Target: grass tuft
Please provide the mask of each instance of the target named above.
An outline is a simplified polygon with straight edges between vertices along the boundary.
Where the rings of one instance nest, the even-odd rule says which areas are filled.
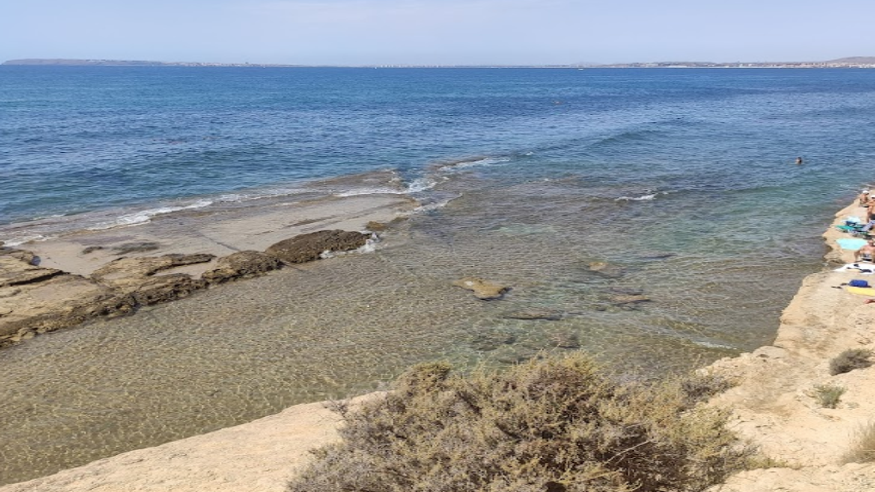
[[[842,395],[846,392],[846,388],[837,385],[829,384],[815,386],[813,395],[814,397],[822,407],[832,409],[836,408]]]
[[[851,448],[843,457],[843,463],[868,463],[875,462],[875,420],[859,428]]]

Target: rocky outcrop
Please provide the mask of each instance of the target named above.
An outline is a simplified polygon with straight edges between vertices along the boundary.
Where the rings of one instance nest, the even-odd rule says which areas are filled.
[[[282,262],[277,258],[268,254],[256,251],[241,251],[219,259],[215,269],[206,272],[202,274],[201,278],[210,284],[218,284],[233,280],[259,276],[270,271],[276,270],[282,267]]]
[[[282,267],[283,263],[300,263],[320,258],[325,251],[347,251],[363,246],[371,235],[339,230],[326,230],[294,237],[271,246],[268,252],[241,251],[218,259],[214,267],[197,276],[173,270],[211,262],[217,257],[211,254],[167,254],[159,256],[125,257],[116,259],[94,270],[89,277],[71,274],[58,269],[38,267],[39,258],[29,251],[0,247],[0,348],[40,334],[78,325],[94,318],[122,316],[136,312],[139,307],[169,302],[188,296],[197,291],[233,280],[259,276]],[[123,245],[130,251],[148,251],[152,247],[144,242]]]
[[[510,287],[499,284],[475,277],[466,277],[453,282],[453,285],[472,291],[476,297],[482,300],[494,300],[501,299],[505,293],[509,291]]]
[[[281,241],[272,245],[266,249],[266,253],[288,264],[294,264],[307,262],[319,259],[326,252],[350,251],[365,245],[370,235],[358,232],[338,230],[324,230],[297,236],[293,238]]]

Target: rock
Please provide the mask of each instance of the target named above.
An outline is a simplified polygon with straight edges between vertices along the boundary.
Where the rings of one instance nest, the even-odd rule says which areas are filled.
[[[371,221],[366,224],[366,229],[373,232],[381,232],[385,231],[388,227],[388,225],[384,223],[373,221]]]
[[[649,260],[660,260],[665,259],[676,256],[676,253],[664,252],[655,251],[653,252],[646,252],[638,257],[642,259]]]
[[[303,263],[319,259],[323,252],[330,251],[346,251],[353,250],[365,245],[370,235],[358,232],[338,230],[324,230],[300,235],[276,243],[267,248],[266,253],[288,264]]]
[[[609,301],[613,304],[618,305],[623,305],[634,304],[651,301],[651,299],[644,295],[617,294],[609,297]]]
[[[82,250],[81,254],[85,255],[88,254],[92,253],[92,252],[105,249],[103,246],[88,246]]]
[[[267,272],[278,269],[282,267],[282,262],[278,259],[265,253],[250,250],[248,251],[241,251],[219,259],[217,262],[216,269],[203,273],[201,278],[210,284],[217,284],[242,278],[249,278],[259,276]]]
[[[632,287],[614,286],[609,288],[610,293],[625,295],[630,295],[634,296],[643,294],[643,289]]]
[[[168,254],[156,257],[120,258],[115,260],[94,271],[91,276],[96,281],[104,283],[111,283],[120,279],[151,276],[160,271],[180,266],[210,262],[216,257],[210,254]]]
[[[479,333],[472,337],[470,344],[475,350],[484,351],[492,351],[503,345],[510,345],[516,342],[516,336],[510,333],[507,333],[495,330],[490,330],[485,332]]]
[[[482,300],[494,300],[502,298],[505,293],[510,290],[510,287],[502,285],[474,277],[468,277],[453,282],[453,285],[469,290],[473,291],[475,296]]]
[[[503,317],[510,319],[527,320],[543,320],[554,321],[562,319],[564,315],[564,313],[546,311],[531,310],[529,311],[520,311],[507,314]]]
[[[63,273],[61,270],[37,267],[25,261],[28,255],[20,255],[18,256],[9,254],[0,256],[0,288],[40,282]]]
[[[153,251],[160,248],[160,244],[155,242],[133,242],[131,243],[127,243],[114,247],[113,250],[116,255],[122,255],[134,253]]]
[[[193,279],[190,275],[179,273],[175,274],[162,275],[149,278],[138,285],[130,294],[138,305],[149,305],[168,302],[185,297],[198,290],[204,289],[207,285],[206,281],[201,279]]]
[[[577,349],[581,347],[579,336],[576,332],[567,331],[565,332],[560,332],[552,335],[549,339],[553,347],[568,349]]]
[[[589,271],[596,273],[601,276],[609,278],[618,278],[624,275],[624,271],[622,267],[604,262],[591,262],[588,266]]]

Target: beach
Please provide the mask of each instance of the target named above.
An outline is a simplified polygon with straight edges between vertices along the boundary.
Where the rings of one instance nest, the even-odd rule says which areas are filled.
[[[731,377],[738,385],[711,400],[709,404],[732,409],[731,427],[762,450],[777,466],[738,474],[715,491],[864,492],[875,486],[875,464],[842,463],[858,429],[870,422],[875,410],[875,368],[861,369],[834,376],[829,375],[829,361],[846,348],[875,348],[875,311],[871,304],[839,287],[854,278],[863,278],[857,272],[835,271],[838,266],[853,262],[853,252],[839,249],[834,240],[846,236],[832,226],[823,236],[830,249],[825,258],[829,266],[824,271],[809,275],[783,313],[774,343],[736,357],[722,359],[701,370]],[[2,492],[46,491],[123,490],[140,492],[174,490],[281,491],[292,476],[311,459],[309,450],[338,440],[336,430],[341,420],[325,402],[293,406],[279,413],[252,422],[155,447],[133,451],[39,479],[0,488]],[[816,384],[839,384],[847,390],[835,409],[822,408],[811,394]],[[846,217],[860,215],[861,207],[852,204],[838,213],[834,225],[843,224]],[[377,393],[362,398],[380,397]]]

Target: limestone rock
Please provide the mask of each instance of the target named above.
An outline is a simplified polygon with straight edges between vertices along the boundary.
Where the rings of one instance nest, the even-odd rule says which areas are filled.
[[[262,252],[247,250],[249,251],[241,251],[219,259],[215,269],[202,274],[201,278],[210,284],[217,284],[242,278],[249,278],[261,275],[267,272],[281,268],[282,262],[277,258]]]
[[[370,235],[358,232],[338,230],[324,230],[300,235],[276,243],[267,248],[266,253],[288,264],[303,263],[319,259],[321,254],[326,251],[346,251],[353,250],[365,245]]]
[[[168,254],[163,256],[153,257],[127,258],[119,258],[94,271],[91,277],[99,282],[112,284],[116,280],[151,276],[158,272],[176,267],[212,261],[216,256],[209,254]]]
[[[148,278],[137,285],[130,293],[137,305],[149,305],[168,302],[185,297],[198,290],[204,289],[207,285],[206,281],[199,279],[193,279],[190,275],[179,273],[176,274],[161,275]]]
[[[502,298],[505,293],[510,290],[510,287],[502,285],[479,278],[473,277],[467,277],[453,282],[453,285],[469,290],[473,291],[475,296],[482,300],[494,300]]]
[[[63,273],[61,270],[37,267],[32,265],[24,259],[8,254],[0,257],[0,287],[7,287],[26,284],[35,283],[42,281]]]

